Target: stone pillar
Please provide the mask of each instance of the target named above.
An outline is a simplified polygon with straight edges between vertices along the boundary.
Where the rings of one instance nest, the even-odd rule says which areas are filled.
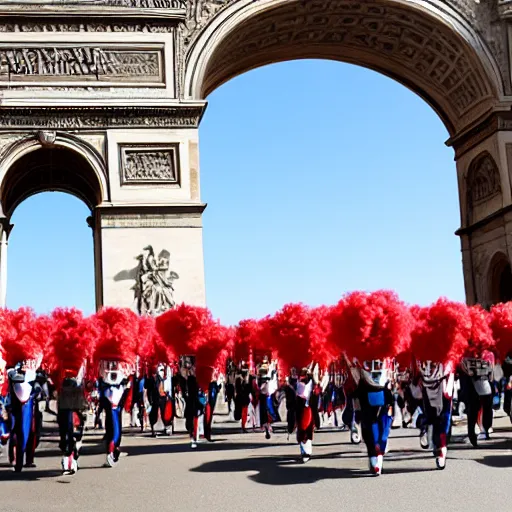
[[[97,254],[100,258],[101,271],[97,273],[97,278],[101,279],[101,294],[98,305],[112,305],[131,308],[140,313],[150,313],[155,314],[164,311],[174,304],[184,303],[205,306],[204,270],[202,236],[202,215],[205,205],[172,205],[170,206],[143,206],[99,207],[95,213],[96,220]]]
[[[95,207],[93,223],[96,273],[97,306],[110,305],[131,308],[141,314],[158,314],[179,303],[205,306],[205,294],[202,225],[202,214],[206,206],[200,198],[198,147],[197,129],[158,130],[146,129],[142,130],[112,130],[107,132],[108,170],[111,200]]]
[[[454,147],[456,155],[461,217],[461,228],[455,233],[461,237],[462,255],[467,302],[471,304],[478,303],[488,308],[497,300],[492,291],[496,277],[496,268],[512,261],[512,195],[511,191],[512,173],[512,113],[493,113],[479,125],[472,130],[449,141]]]

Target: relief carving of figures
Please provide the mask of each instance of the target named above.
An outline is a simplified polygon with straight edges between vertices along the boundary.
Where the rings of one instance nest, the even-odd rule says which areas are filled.
[[[501,192],[500,175],[496,163],[489,153],[486,152],[475,158],[470,167],[468,174],[468,191],[470,203],[474,205],[490,198]]]
[[[148,76],[156,80],[160,80],[160,51],[143,52],[139,51],[109,50],[91,47],[49,48],[0,48],[0,74],[9,78],[25,76],[54,77],[93,77],[97,79],[102,76],[106,77],[119,76],[140,79]]]
[[[130,150],[122,148],[122,179],[123,183],[161,182],[164,183],[178,183],[178,168],[177,157],[174,149],[162,150]]]
[[[166,250],[162,250],[156,257],[153,247],[150,245],[143,249],[143,251],[137,258],[139,262],[137,269],[136,282],[133,288],[135,295],[138,313],[142,315],[147,315],[156,316],[174,307],[176,303],[174,297],[174,281],[179,279],[179,275],[170,269],[170,253]]]
[[[185,46],[188,46],[196,34],[201,29],[222,9],[237,0],[192,0],[187,3],[187,16],[186,27],[184,33],[184,40]]]

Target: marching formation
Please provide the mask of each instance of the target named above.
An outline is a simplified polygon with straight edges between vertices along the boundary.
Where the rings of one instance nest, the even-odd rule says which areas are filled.
[[[49,315],[37,316],[31,309],[0,310],[1,391],[0,442],[8,447],[8,458],[15,472],[33,466],[40,437],[43,412],[54,385],[57,400],[62,472],[71,475],[77,472],[86,414],[92,403],[95,411],[95,426],[105,426],[105,467],[117,465],[121,452],[123,410],[131,414],[132,423],[149,424],[153,437],[160,418],[166,435],[174,434],[174,418],[183,415],[193,449],[201,436],[211,442],[213,416],[222,385],[229,410],[243,430],[259,428],[268,440],[272,436],[274,423],[285,420],[289,435],[295,432],[302,460],[307,463],[313,453],[314,432],[321,426],[321,416],[333,418],[336,426],[341,422],[350,430],[352,443],[365,442],[369,468],[373,475],[381,475],[391,427],[400,410],[404,428],[414,419],[422,448],[431,450],[438,469],[445,469],[454,408],[463,402],[468,419],[468,438],[475,447],[479,443],[475,428],[477,424],[484,439],[490,436],[497,393],[505,392],[504,410],[510,415],[512,362],[512,303],[495,305],[490,311],[442,299],[428,307],[408,306],[390,291],[354,292],[343,297],[337,305],[313,308],[300,304],[288,304],[275,314],[259,320],[245,320],[230,328],[215,320],[208,309],[181,304],[157,317],[141,317],[127,309],[106,307],[88,318],[76,309],[58,309]],[[286,402],[286,418],[279,417],[280,401]],[[498,361],[504,378],[494,375]]]

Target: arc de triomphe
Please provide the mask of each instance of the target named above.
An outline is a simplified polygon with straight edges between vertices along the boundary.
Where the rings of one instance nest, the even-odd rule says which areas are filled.
[[[449,145],[454,148],[460,195],[462,257],[468,302],[489,304],[512,297],[512,179],[512,84],[510,52],[512,37],[512,0],[186,0],[4,0],[0,2],[0,176],[1,233],[0,256],[1,303],[5,303],[8,241],[11,215],[18,204],[32,194],[46,190],[63,190],[79,196],[91,209],[90,225],[94,234],[97,305],[136,306],[140,312],[156,313],[182,301],[199,305],[205,302],[202,236],[202,216],[205,206],[200,195],[198,127],[210,92],[234,76],[264,64],[298,58],[327,58],[366,66],[396,79],[424,98],[440,116],[450,133]]]

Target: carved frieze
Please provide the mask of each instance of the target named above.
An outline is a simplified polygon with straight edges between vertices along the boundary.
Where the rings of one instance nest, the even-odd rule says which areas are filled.
[[[471,164],[468,173],[468,191],[470,203],[472,206],[480,204],[501,193],[501,182],[498,168],[494,160],[489,153],[485,152],[475,158]]]
[[[134,83],[156,83],[160,84],[164,82],[162,63],[162,48],[136,50],[121,48],[106,48],[86,46],[66,47],[59,46],[51,47],[0,47],[0,81],[9,82],[11,87],[13,82],[40,81],[80,81],[95,81]]]
[[[121,161],[121,181],[122,185],[139,184],[154,184],[158,183],[179,185],[180,180],[179,163],[179,144],[169,144],[167,145],[151,145],[141,146],[123,145],[120,147]]]
[[[16,129],[31,130],[50,129],[89,130],[116,128],[194,128],[198,127],[205,105],[182,107],[99,107],[55,108],[51,107],[35,108],[0,108],[0,129]]]
[[[401,68],[400,74],[420,81],[431,90],[450,99],[447,104],[460,116],[486,97],[489,93],[466,49],[451,30],[433,22],[418,12],[373,1],[357,2],[319,0],[314,2],[291,1],[280,8],[263,12],[250,23],[226,36],[217,51],[218,57],[212,60],[207,73],[210,83],[205,84],[206,94],[227,76],[236,75],[240,70],[259,62],[269,62],[282,56],[306,55],[307,50],[315,47],[316,54],[320,56],[323,47],[332,54],[347,55],[348,51],[356,61],[374,63],[376,58],[388,70]]]
[[[36,23],[28,21],[21,23],[7,23],[9,22],[0,23],[0,33],[37,32],[51,33],[64,32],[83,32],[100,33],[107,32],[122,33],[129,32],[152,33],[172,33],[176,28],[172,25],[161,23],[139,23],[128,20],[123,23],[99,23],[95,22],[81,23],[58,23],[46,22]]]

